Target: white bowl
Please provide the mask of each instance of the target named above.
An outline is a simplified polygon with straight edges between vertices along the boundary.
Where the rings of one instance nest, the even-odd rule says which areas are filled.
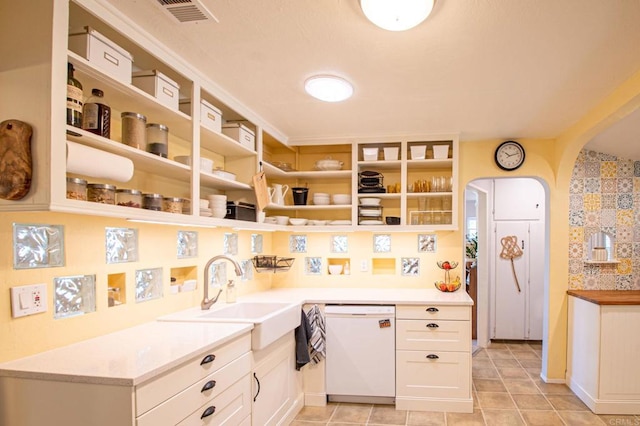
[[[225,208],[213,208],[212,211],[212,216],[216,218],[223,218],[225,217],[227,213],[227,209]]]
[[[337,205],[346,205],[351,204],[351,195],[347,194],[333,194],[332,199],[333,199],[333,203]]]
[[[290,224],[296,226],[302,226],[307,224],[308,220],[303,218],[290,218],[289,221]]]
[[[273,224],[277,224],[277,219],[274,217],[265,217],[264,223]]]
[[[323,226],[327,225],[329,221],[327,220],[310,220],[309,223],[311,225],[319,226]]]
[[[313,204],[318,205],[329,205],[330,203],[330,198],[328,197],[314,197],[313,200]]]
[[[216,169],[211,172],[212,174],[224,179],[235,181],[237,176],[233,173],[220,169]]]
[[[287,225],[289,221],[289,217],[287,216],[272,216],[276,219],[276,223],[279,225]]]
[[[343,269],[343,265],[339,264],[337,265],[333,264],[335,265],[330,265],[328,266],[329,272],[332,275],[337,275],[341,274]]]
[[[200,209],[208,209],[210,204],[209,205],[209,200],[205,199],[200,199],[199,201],[199,205]]]
[[[381,199],[379,198],[369,197],[359,198],[360,205],[367,206],[376,206],[380,205],[381,201]]]

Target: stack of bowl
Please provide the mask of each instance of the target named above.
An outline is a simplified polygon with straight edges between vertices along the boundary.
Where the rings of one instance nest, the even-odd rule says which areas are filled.
[[[333,204],[338,205],[347,205],[351,204],[351,195],[349,194],[333,194],[332,198],[333,200]]]
[[[330,195],[327,193],[314,193],[313,198],[313,203],[316,205],[329,205],[330,203]]]
[[[208,199],[209,201],[210,207],[212,211],[212,216],[215,218],[225,218],[227,211],[227,196],[225,195],[213,194],[215,195],[209,195]]]

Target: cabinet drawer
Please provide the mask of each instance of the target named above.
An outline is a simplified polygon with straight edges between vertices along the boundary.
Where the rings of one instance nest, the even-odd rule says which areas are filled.
[[[457,352],[431,351],[407,351],[401,350],[396,353],[397,366],[396,371],[396,397],[422,397],[445,398],[471,398],[471,353]]]
[[[174,389],[176,395],[158,406],[145,413],[137,419],[137,426],[153,426],[161,424],[177,424],[187,415],[213,399],[218,397],[240,379],[251,372],[251,354],[246,354],[184,390]]]
[[[251,410],[251,382],[250,375],[247,375],[241,379],[217,397],[202,405],[187,417],[176,425],[183,426],[220,425],[235,426],[244,423],[246,418],[250,418]],[[210,415],[204,416],[209,412],[206,410],[213,411]],[[165,422],[156,424],[169,424]]]
[[[471,351],[471,329],[470,322],[466,321],[420,320],[396,320],[396,348],[399,350],[427,350],[450,351]]]
[[[471,316],[471,306],[462,306],[432,305],[423,305],[396,305],[396,319],[434,319],[457,320],[470,320]]]
[[[136,388],[136,416],[139,416],[188,387],[218,370],[235,359],[250,351],[251,337],[249,333],[225,345],[202,354],[166,373],[141,385]],[[209,362],[205,362],[205,357],[212,355],[216,358]]]

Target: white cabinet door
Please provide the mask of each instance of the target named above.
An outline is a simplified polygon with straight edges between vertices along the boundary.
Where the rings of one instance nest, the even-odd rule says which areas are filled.
[[[507,179],[498,179],[494,180],[494,220],[539,220],[543,217],[544,209],[544,190],[542,186],[538,181],[528,178],[511,178]]]

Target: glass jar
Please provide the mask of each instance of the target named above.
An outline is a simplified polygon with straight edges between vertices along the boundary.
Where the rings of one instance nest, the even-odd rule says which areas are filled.
[[[120,295],[120,288],[116,287],[108,287],[108,305],[109,307],[116,306],[122,304],[121,298]]]
[[[74,178],[68,177],[66,180],[66,199],[73,199],[85,201],[87,200],[87,181],[83,179],[78,178]]]
[[[163,196],[160,194],[147,193],[149,194],[143,194],[142,208],[150,210],[161,211],[163,202]]]
[[[97,88],[92,88],[92,96],[83,104],[82,123],[82,128],[90,132],[106,138],[110,138],[111,114],[111,109],[107,104],[104,98],[104,92]]]
[[[135,148],[146,150],[146,123],[147,119],[144,115],[133,112],[124,112],[121,114],[122,122],[122,143]]]
[[[182,214],[183,204],[183,199],[176,197],[164,197],[163,202],[162,211],[174,213]]]
[[[106,204],[115,204],[115,195],[116,187],[112,185],[106,184],[87,184],[87,197],[88,201]]]
[[[168,139],[169,131],[168,127],[162,124],[154,123],[146,124],[147,151],[151,153],[162,157],[167,158],[168,154]]]
[[[116,192],[116,205],[137,208],[141,208],[142,204],[142,195],[141,191],[130,189],[118,189]]]

